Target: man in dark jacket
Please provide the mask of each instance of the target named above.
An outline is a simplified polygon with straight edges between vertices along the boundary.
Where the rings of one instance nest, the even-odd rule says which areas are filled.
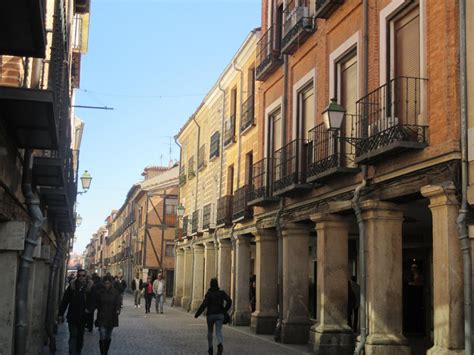
[[[116,288],[120,295],[120,299],[122,303],[123,301],[123,294],[127,287],[127,284],[123,277],[122,273],[119,273],[115,282],[114,287]]]
[[[203,302],[200,306],[195,315],[196,319],[207,307],[208,343],[208,354],[213,355],[213,333],[214,323],[216,326],[216,336],[218,340],[218,353],[219,355],[223,353],[223,345],[222,326],[226,315],[228,317],[228,311],[232,305],[232,301],[225,291],[219,289],[217,279],[213,278],[210,282],[210,287]]]
[[[65,292],[58,313],[58,320],[60,323],[64,321],[64,314],[67,308],[68,309],[67,318],[70,336],[69,339],[69,354],[81,354],[82,349],[85,326],[88,314],[92,313],[94,302],[93,281],[86,279],[86,271],[82,269],[77,271],[77,278],[72,280]]]

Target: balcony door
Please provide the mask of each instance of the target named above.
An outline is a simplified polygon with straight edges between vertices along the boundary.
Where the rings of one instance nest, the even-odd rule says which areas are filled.
[[[419,79],[421,75],[420,56],[420,26],[419,7],[418,6],[400,14],[391,23],[391,47],[392,53],[390,57],[392,62],[390,67],[391,79],[393,79],[388,87],[392,104],[389,107],[392,120],[391,125],[399,124],[416,124],[418,118],[416,117],[420,112],[420,93],[421,83]]]
[[[273,170],[273,181],[279,181],[282,177],[282,173],[281,166],[282,162],[279,155],[281,152],[280,150],[283,146],[283,126],[281,108],[279,108],[275,111],[269,115],[269,143],[268,148],[269,166],[267,171],[272,172]]]

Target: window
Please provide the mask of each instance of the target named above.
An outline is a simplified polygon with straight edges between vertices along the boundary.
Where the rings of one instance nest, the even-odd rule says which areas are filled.
[[[245,167],[245,184],[247,185],[251,185],[252,183],[252,176],[253,170],[252,172],[253,164],[253,153],[252,151],[246,154]]]
[[[220,138],[220,132],[216,131],[211,137],[210,144],[210,154],[209,159],[211,159],[219,156]]]
[[[310,138],[308,132],[314,127],[315,123],[315,99],[313,83],[311,82],[298,93],[298,124],[300,135],[300,137],[306,141]]]
[[[164,224],[169,225],[175,225],[177,221],[177,210],[178,202],[177,198],[173,197],[174,198],[165,198],[164,203]]]
[[[176,256],[175,255],[175,253],[174,242],[168,241],[166,241],[165,248],[165,256],[172,257]]]
[[[188,178],[190,179],[195,176],[196,172],[195,171],[194,160],[194,156],[192,156],[188,161]]]

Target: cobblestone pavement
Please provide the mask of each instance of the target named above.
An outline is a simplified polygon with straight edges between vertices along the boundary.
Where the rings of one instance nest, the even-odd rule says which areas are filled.
[[[179,308],[172,308],[165,304],[164,314],[154,314],[154,302],[152,306],[152,313],[145,315],[143,303],[141,308],[134,308],[131,296],[125,296],[123,309],[119,322],[120,326],[113,331],[111,347],[109,351],[109,355],[134,354],[207,354],[207,328],[204,315],[195,320],[192,314],[184,312]],[[310,354],[309,346],[291,346],[274,342],[272,336],[258,336],[251,332],[249,327],[242,327],[224,326],[223,332],[224,336],[224,354]],[[99,354],[99,338],[97,328],[91,333],[86,331],[82,355]],[[59,326],[57,342],[58,354],[68,354],[68,334],[67,323]],[[46,350],[43,355],[49,354]]]

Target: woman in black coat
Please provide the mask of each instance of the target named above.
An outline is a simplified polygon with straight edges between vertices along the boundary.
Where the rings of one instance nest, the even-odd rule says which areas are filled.
[[[208,341],[208,353],[212,355],[213,353],[213,333],[214,323],[216,326],[216,336],[218,340],[218,354],[222,354],[223,350],[223,345],[222,326],[224,322],[225,316],[228,317],[227,313],[233,303],[225,291],[219,289],[217,279],[213,278],[210,282],[210,287],[203,302],[195,314],[195,318],[198,318],[201,313],[207,308]]]
[[[118,327],[118,319],[121,307],[121,298],[119,293],[113,286],[113,278],[104,276],[103,287],[97,292],[96,301],[96,306],[98,310],[97,319],[97,326],[99,327],[100,339],[99,343],[101,355],[107,354],[110,346],[113,327]]]

